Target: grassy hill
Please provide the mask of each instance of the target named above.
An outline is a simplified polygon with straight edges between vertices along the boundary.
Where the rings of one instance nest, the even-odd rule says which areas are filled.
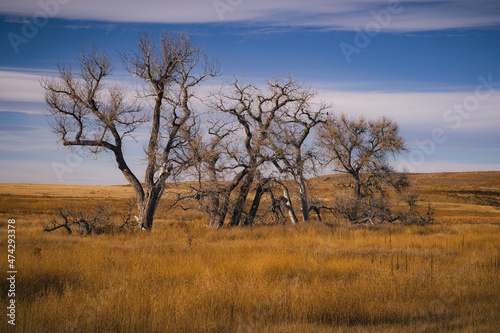
[[[417,174],[410,175],[410,180],[421,195],[424,207],[428,201],[434,206],[437,222],[499,223],[500,223],[500,172],[487,172],[445,173]],[[131,186],[91,186],[69,185],[15,184],[0,184],[0,214],[13,213],[33,215],[50,215],[61,205],[74,204],[91,206],[97,203],[106,201],[119,206],[126,200],[135,196]],[[328,204],[336,195],[349,195],[342,185],[349,184],[348,175],[331,175],[312,178],[309,182],[311,196],[321,200]],[[168,184],[163,201],[165,205],[173,194],[189,190],[189,183]],[[161,209],[157,217],[159,221],[171,220],[170,216],[162,214]]]
[[[467,172],[445,173],[416,174],[410,175],[410,179],[424,201],[431,203],[435,210],[437,221],[442,222],[495,223],[500,223],[500,172]],[[314,195],[328,198],[334,194],[339,184],[348,183],[348,177],[344,175],[335,175],[318,177],[311,180]]]

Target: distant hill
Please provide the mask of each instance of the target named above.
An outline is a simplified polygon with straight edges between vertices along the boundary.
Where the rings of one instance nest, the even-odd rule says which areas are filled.
[[[411,174],[410,179],[423,198],[422,208],[426,206],[429,201],[434,208],[437,221],[449,222],[486,223],[500,223],[500,170],[491,172],[468,172],[446,173]],[[64,203],[90,204],[104,201],[117,203],[133,197],[134,193],[130,186],[96,186],[62,185],[18,184],[0,184],[0,200],[4,214],[10,211],[9,207],[20,210],[22,206],[31,207],[34,213],[50,214],[52,210]],[[349,177],[344,174],[331,175],[315,177],[309,180],[311,197],[317,198],[327,203],[334,197],[348,193],[345,186],[349,184]],[[173,197],[168,194],[188,191],[192,183],[168,184],[163,201]]]

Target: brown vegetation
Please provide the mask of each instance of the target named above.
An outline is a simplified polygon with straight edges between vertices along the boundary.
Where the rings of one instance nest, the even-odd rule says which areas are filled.
[[[16,218],[17,238],[17,332],[139,332],[402,332],[477,332],[496,332],[500,326],[500,205],[500,172],[478,173],[417,174],[409,176],[424,199],[430,200],[435,209],[437,223],[426,226],[393,224],[379,226],[349,225],[325,215],[322,224],[311,217],[311,222],[293,227],[289,223],[282,225],[214,229],[206,227],[204,215],[194,210],[158,213],[155,232],[116,233],[89,237],[66,234],[63,230],[50,233],[43,232],[39,221],[48,221],[63,203],[90,210],[104,201],[118,211],[126,209],[126,202],[133,194],[131,187],[115,187],[0,184],[1,226],[5,231],[7,219]],[[345,183],[346,175],[311,178],[311,195],[327,204],[350,190],[338,185]],[[165,206],[176,197],[173,193],[187,191],[187,184],[168,185],[161,205]],[[2,308],[6,306],[6,280],[2,278]],[[1,237],[2,248],[6,248],[6,237]]]

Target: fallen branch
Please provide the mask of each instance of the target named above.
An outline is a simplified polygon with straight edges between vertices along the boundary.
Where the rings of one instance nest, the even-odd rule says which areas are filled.
[[[367,217],[354,221],[351,221],[352,224],[358,224],[365,223],[369,221],[371,224],[375,226],[375,224],[372,219],[373,218]]]

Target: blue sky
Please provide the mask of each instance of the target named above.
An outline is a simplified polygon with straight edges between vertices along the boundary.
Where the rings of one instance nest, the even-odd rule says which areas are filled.
[[[294,75],[296,79],[317,90],[320,98],[333,104],[335,112],[366,116],[372,118],[387,114],[398,122],[411,150],[398,158],[397,165],[413,172],[500,170],[500,2],[496,0],[391,1],[263,0],[118,1],[44,0],[35,1],[3,0],[0,7],[0,182],[14,182],[72,184],[124,184],[125,180],[108,155],[96,160],[82,153],[72,153],[57,143],[57,138],[50,132],[39,79],[55,75],[57,61],[72,62],[82,43],[98,43],[114,60],[116,79],[128,79],[119,59],[119,52],[134,48],[138,32],[150,30],[156,33],[164,30],[189,32],[195,41],[203,43],[205,52],[220,63],[224,76],[245,75],[248,81],[259,83],[269,77]],[[142,174],[141,144],[130,142],[126,152],[137,173]]]

